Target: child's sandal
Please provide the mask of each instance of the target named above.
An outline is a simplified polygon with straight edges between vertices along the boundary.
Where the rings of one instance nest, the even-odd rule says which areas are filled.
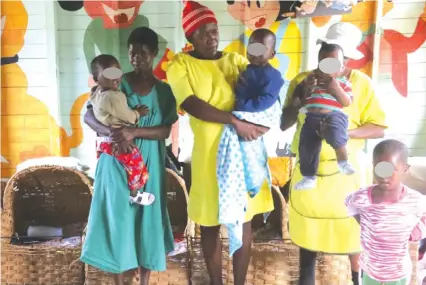
[[[151,205],[155,200],[155,196],[153,194],[145,192],[137,192],[136,196],[134,197],[130,196],[129,199],[130,204],[136,204],[140,205],[145,206]]]

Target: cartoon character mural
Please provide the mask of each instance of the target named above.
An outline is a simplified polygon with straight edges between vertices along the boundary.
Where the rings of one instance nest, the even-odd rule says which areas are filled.
[[[137,0],[121,1],[115,0],[111,1],[107,0],[86,0],[84,1],[57,1],[61,8],[69,12],[77,11],[84,7],[87,14],[92,20],[86,30],[84,37],[83,47],[88,70],[90,70],[90,63],[93,58],[100,53],[111,54],[115,56],[119,61],[124,72],[128,72],[132,70],[128,57],[127,40],[131,32],[138,27],[149,27],[149,20],[144,16],[139,14],[139,12],[144,0]],[[167,40],[159,35],[159,52],[154,64],[155,68],[154,73],[160,80],[166,80],[165,69],[167,63],[173,56],[173,52],[167,48]],[[94,84],[89,77],[89,86]]]
[[[2,117],[1,124],[2,131],[1,142],[2,146],[1,151],[1,178],[10,178],[15,171],[18,164],[27,159],[32,158],[53,155],[69,156],[71,148],[78,146],[82,140],[82,130],[79,118],[71,118],[71,127],[73,132],[69,137],[65,130],[58,125],[54,118],[50,115],[47,107],[44,103],[27,93],[28,83],[26,75],[20,67],[18,54],[24,45],[24,38],[28,23],[28,15],[24,5],[21,1],[1,1],[1,68],[2,84],[1,88],[2,100],[1,113]],[[86,101],[77,99],[74,104],[70,113],[79,113]]]
[[[381,65],[379,73],[390,73],[395,88],[401,96],[407,97],[408,93],[408,60],[407,55],[414,52],[421,47],[426,40],[426,12],[418,20],[415,28],[411,36],[405,36],[400,32],[389,29],[384,29],[380,44],[380,62],[392,63],[388,65]],[[357,61],[350,61],[349,64],[352,68],[360,69],[371,77],[374,45],[375,16],[376,2],[364,2],[358,4],[353,10],[351,14],[342,16],[341,22],[350,22],[358,26],[364,32],[364,38],[358,49],[364,54],[363,58]],[[315,17],[311,20],[316,26],[320,27],[326,25],[331,18],[329,17]],[[385,1],[383,4],[383,16],[393,9],[394,3]]]
[[[145,0],[131,0],[127,1],[109,0],[87,0],[83,1],[58,1],[59,6],[65,11],[74,12],[79,10],[84,7],[87,14],[92,19],[85,32],[83,42],[83,47],[88,71],[90,71],[90,64],[93,58],[101,53],[114,55],[119,60],[121,67],[124,72],[128,72],[132,70],[128,57],[127,39],[132,31],[138,27],[149,27],[149,20],[144,16],[139,14],[142,5]],[[166,73],[167,63],[173,58],[174,54],[167,46],[167,41],[159,34],[159,52],[157,57],[154,62],[154,73],[157,78],[166,82]],[[178,122],[172,127],[172,140],[176,140],[178,129]],[[88,87],[92,87],[96,84],[90,74],[88,81]],[[89,93],[84,93],[79,98],[89,99]]]
[[[299,1],[295,1],[294,8],[297,11],[296,16],[299,17],[310,17],[320,15],[329,15],[342,14],[351,12],[352,7],[358,3],[358,0],[301,0]]]

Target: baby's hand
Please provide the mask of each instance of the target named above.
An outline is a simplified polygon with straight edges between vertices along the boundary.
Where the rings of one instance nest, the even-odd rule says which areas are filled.
[[[319,70],[317,70],[313,73],[315,74],[316,85],[320,87],[325,89],[331,93],[334,94],[333,91],[338,90],[336,89],[340,87],[339,81],[338,83],[337,79],[336,79],[329,75]]]
[[[340,86],[339,81],[335,78],[331,78],[328,83],[327,88],[328,91],[333,95],[340,91],[341,91],[342,87]]]
[[[138,111],[141,117],[144,116],[146,116],[149,112],[149,108],[145,105],[140,105],[142,106],[137,106],[136,109],[136,111]]]

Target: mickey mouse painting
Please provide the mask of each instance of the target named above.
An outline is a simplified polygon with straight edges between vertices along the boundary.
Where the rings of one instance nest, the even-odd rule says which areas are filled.
[[[88,70],[90,70],[90,63],[92,59],[100,53],[112,55],[119,59],[123,71],[128,72],[132,70],[131,64],[128,59],[127,39],[133,29],[137,27],[149,27],[149,21],[144,15],[138,15],[144,0],[115,1],[103,0],[66,1],[57,1],[60,7],[65,11],[74,12],[84,8],[87,14],[92,20],[85,31],[83,45],[84,53]],[[161,60],[165,58],[168,51],[167,46],[167,41],[159,35],[159,53],[154,63],[159,79],[162,79]],[[93,84],[91,78],[89,78],[89,86]]]
[[[257,1],[249,0],[228,0],[227,3],[228,4],[227,9],[230,15],[235,19],[240,21],[248,28],[252,31],[262,28],[269,29],[272,24],[277,21],[281,21],[289,17],[295,16],[295,8],[292,10],[295,1],[277,1],[255,0]]]
[[[288,1],[252,0],[227,0],[228,10],[232,17],[243,22],[243,24],[253,31],[260,28],[268,28],[276,21],[281,21],[290,17],[308,17],[349,13],[353,5],[357,4],[358,0],[310,0]]]
[[[355,0],[301,0],[296,2],[295,0],[291,10],[296,12],[296,17],[307,16],[307,17],[320,16],[324,16],[340,14],[350,13],[352,9],[356,4],[361,1]]]

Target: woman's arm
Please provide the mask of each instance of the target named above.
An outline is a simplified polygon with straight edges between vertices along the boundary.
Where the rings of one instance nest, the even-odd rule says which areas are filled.
[[[172,126],[170,125],[165,125],[161,126],[137,128],[134,129],[134,137],[137,138],[151,140],[163,140],[167,139],[170,135],[171,130]]]
[[[355,73],[357,80],[356,82],[359,86],[359,90],[363,90],[361,94],[357,94],[360,113],[360,126],[354,129],[349,130],[348,134],[351,139],[372,139],[383,138],[385,131],[387,128],[386,119],[386,115],[379,101],[369,77],[361,72],[353,70],[352,73]]]
[[[182,109],[192,116],[202,121],[223,124],[228,124],[233,126],[238,136],[248,141],[257,139],[259,137],[265,134],[269,129],[265,127],[242,121],[233,116],[232,113],[226,112],[218,109],[212,106],[206,102],[200,99],[194,95],[192,95],[185,99],[181,105]]]
[[[176,158],[179,154],[179,121],[176,121],[172,126],[171,132],[172,142],[172,152]]]
[[[168,138],[170,134],[171,129],[171,125],[162,125],[164,126],[147,127],[133,128],[129,127],[125,127],[117,129],[113,129],[110,136],[114,142],[118,143],[129,142],[136,138],[144,139],[149,140],[164,140]]]
[[[176,98],[177,104],[178,106],[193,117],[206,122],[232,125],[239,137],[243,138],[245,140],[251,140],[256,139],[268,131],[268,128],[267,128],[239,120],[232,115],[232,113],[223,111],[216,108],[197,97],[193,90],[187,73],[187,69],[182,56],[178,54],[171,62],[168,67],[167,76],[170,86]],[[237,66],[242,67],[243,63],[236,62]],[[239,57],[239,61],[243,62],[243,57]]]
[[[111,129],[108,127],[99,122],[95,117],[93,111],[93,109],[89,108],[91,109],[88,109],[84,117],[84,122],[93,130],[97,133],[102,136],[109,136],[111,133]]]
[[[181,104],[181,108],[189,114],[198,119],[203,121],[222,124],[232,124],[234,117],[231,113],[220,110],[212,106],[206,102],[200,99],[194,95],[187,97],[187,99]]]
[[[386,127],[377,125],[370,123],[365,124],[359,127],[348,131],[348,134],[351,139],[372,139],[383,138]]]
[[[287,103],[283,109],[283,113],[282,114],[280,127],[282,131],[284,131],[290,128],[296,123],[300,108],[302,107],[302,102],[300,98],[303,98],[303,92],[304,92],[302,84],[298,84],[295,88],[293,94],[289,95],[292,96],[288,103]]]
[[[281,119],[281,123],[280,127],[283,132],[293,126],[297,122],[297,118],[299,114],[299,110],[303,107],[304,100],[308,92],[309,88],[314,85],[315,81],[315,74],[312,72],[306,73],[301,73],[297,76],[290,82],[285,101],[282,115]]]

